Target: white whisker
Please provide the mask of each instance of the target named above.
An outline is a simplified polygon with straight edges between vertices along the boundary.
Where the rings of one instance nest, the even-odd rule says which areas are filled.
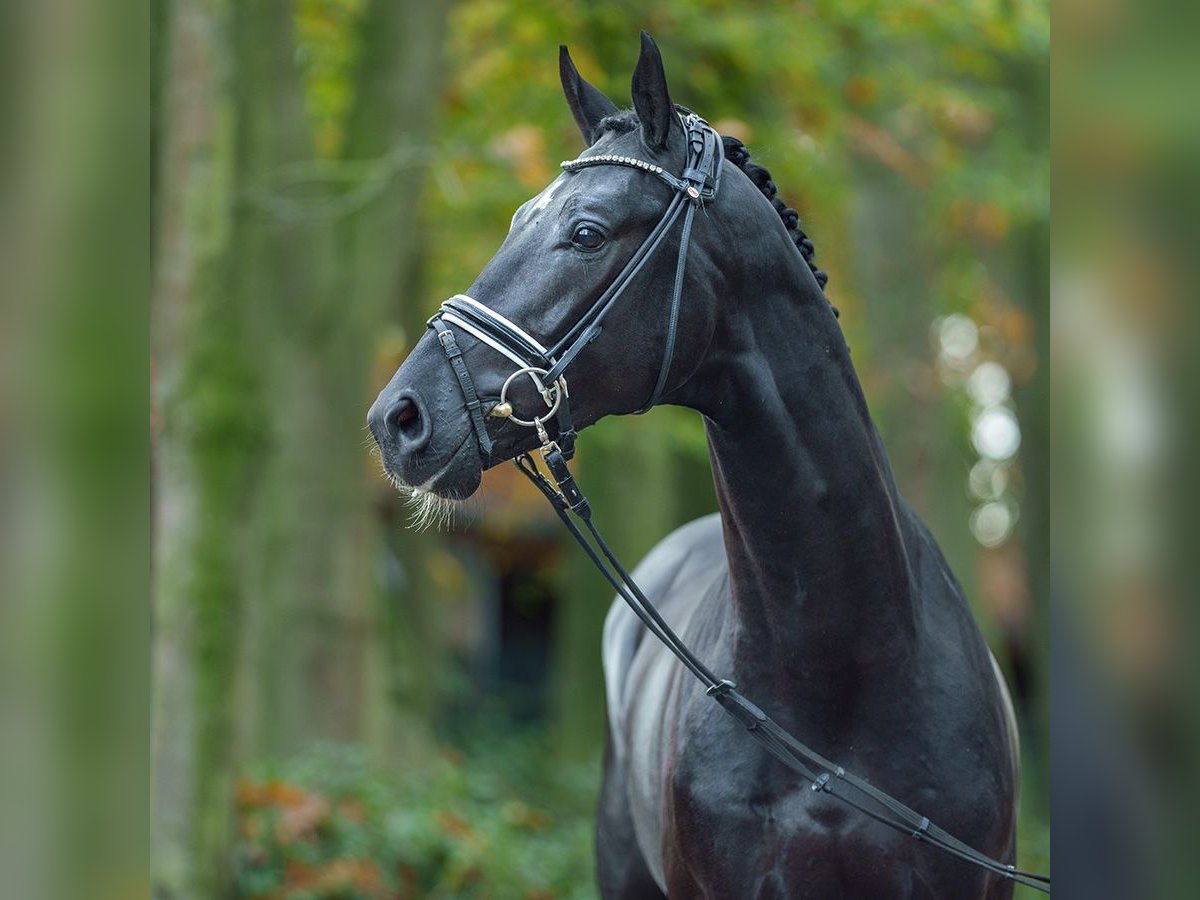
[[[452,523],[460,501],[416,489],[410,489],[407,497],[410,510],[409,527],[418,531],[433,530],[447,530]]]
[[[464,504],[461,499],[450,497],[443,497],[433,493],[424,487],[415,487],[405,482],[389,471],[382,463],[382,455],[380,455],[381,467],[385,476],[405,499],[410,511],[408,527],[416,531],[439,530],[447,530],[453,522],[456,512]]]

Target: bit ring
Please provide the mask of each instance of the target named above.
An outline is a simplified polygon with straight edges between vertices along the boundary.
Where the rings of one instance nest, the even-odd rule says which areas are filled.
[[[566,379],[561,376],[547,388],[538,376],[548,375],[548,370],[539,367],[527,366],[513,371],[505,381],[501,389],[498,405],[508,404],[507,392],[512,382],[521,375],[528,374],[534,383],[549,409],[546,413],[531,420],[523,420],[511,412],[506,418],[516,424],[526,427],[537,427],[537,423],[553,415],[558,409],[562,398],[567,392]]]

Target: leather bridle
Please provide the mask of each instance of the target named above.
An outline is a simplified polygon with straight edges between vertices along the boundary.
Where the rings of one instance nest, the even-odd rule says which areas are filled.
[[[588,310],[552,347],[545,347],[510,320],[463,294],[448,299],[430,322],[459,381],[485,466],[491,463],[492,442],[487,433],[481,399],[449,325],[454,325],[505,356],[517,366],[504,382],[499,400],[488,414],[535,428],[542,444],[539,452],[550,479],[542,472],[529,452],[516,456],[515,465],[541,491],[591,561],[654,636],[703,684],[707,692],[768,752],[811,783],[812,791],[830,794],[878,822],[1007,879],[1050,894],[1050,877],[1020,870],[992,858],[960,840],[882,790],[832,762],[796,739],[737,689],[732,681],[717,677],[671,629],[614,554],[592,521],[590,504],[567,467],[577,435],[571,417],[565,370],[602,331],[604,319],[630,282],[661,245],[681,212],[684,218],[663,356],[653,391],[640,412],[652,407],[661,397],[672,360],[691,225],[697,207],[717,196],[723,153],[721,138],[700,116],[680,107],[679,113],[688,141],[687,163],[680,177],[639,158],[606,154],[580,158],[560,164],[567,172],[604,164],[634,167],[662,179],[674,192],[660,220],[613,281]],[[532,379],[548,409],[530,420],[516,418],[506,396],[510,384],[524,374]],[[552,440],[543,422],[553,415],[558,432]],[[590,537],[586,536],[571,516],[582,522]]]
[[[452,331],[446,326],[454,325],[508,358],[519,367],[506,381],[499,400],[487,415],[534,427],[544,442],[549,439],[543,422],[553,414],[557,427],[556,441],[566,459],[572,458],[577,434],[572,419],[565,371],[584,349],[601,334],[605,318],[632,281],[657,252],[678,219],[683,218],[666,338],[659,371],[651,394],[639,412],[649,409],[661,399],[673,357],[677,325],[693,218],[698,207],[717,196],[724,154],[720,136],[705,120],[683,108],[677,110],[687,141],[687,161],[680,177],[658,165],[636,157],[603,153],[560,163],[567,173],[601,165],[620,165],[643,171],[663,181],[673,192],[666,210],[618,275],[573,326],[550,347],[546,347],[506,317],[462,293],[448,299],[427,323],[436,333],[460,383],[484,465],[491,465],[492,442],[487,432],[483,405]],[[520,375],[529,375],[549,410],[529,420],[515,418],[506,397],[509,384]]]

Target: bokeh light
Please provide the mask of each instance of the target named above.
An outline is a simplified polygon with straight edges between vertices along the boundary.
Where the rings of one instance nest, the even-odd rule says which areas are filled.
[[[1004,407],[994,406],[982,410],[976,415],[972,430],[972,443],[981,456],[994,460],[1007,460],[1015,456],[1020,446],[1021,438],[1021,430],[1015,414],[1011,410]]]

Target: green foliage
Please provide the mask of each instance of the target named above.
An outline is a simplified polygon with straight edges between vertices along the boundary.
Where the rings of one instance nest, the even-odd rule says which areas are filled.
[[[719,0],[660,4],[648,13],[641,5],[528,3],[516,5],[499,0],[473,0],[454,9],[449,48],[447,100],[442,126],[444,163],[432,212],[435,260],[432,298],[450,293],[493,254],[514,207],[556,175],[558,160],[576,156],[580,141],[561,97],[555,61],[556,44],[568,42],[583,74],[621,105],[627,105],[638,27],[650,28],[663,48],[673,99],[698,109],[720,127],[746,140],[776,177],[786,198],[814,223],[818,249],[835,273],[847,273],[845,217],[857,161],[871,158],[924,187],[931,210],[914,210],[913,219],[944,227],[956,203],[994,203],[998,209],[978,227],[995,235],[1022,221],[1048,214],[1044,144],[1031,138],[1020,68],[1047,58],[1048,6],[1039,0],[932,5],[920,0],[861,0],[853,2],[733,4]],[[963,242],[972,236],[957,230],[945,236]]]
[[[278,765],[260,765],[238,788],[240,834],[235,894],[247,898],[287,897],[293,900],[393,898],[512,898],[578,900],[594,897],[590,809],[595,797],[594,767],[545,767],[546,748],[533,737],[482,743],[488,751],[472,758],[449,750],[415,768],[395,773],[372,766],[358,747],[327,745]]]
[[[338,156],[343,146],[345,122],[354,99],[354,88],[351,76],[361,54],[361,42],[358,30],[365,13],[366,0],[299,0],[296,6],[297,57],[304,74],[306,106],[313,125],[316,150],[321,157],[332,158]]]

